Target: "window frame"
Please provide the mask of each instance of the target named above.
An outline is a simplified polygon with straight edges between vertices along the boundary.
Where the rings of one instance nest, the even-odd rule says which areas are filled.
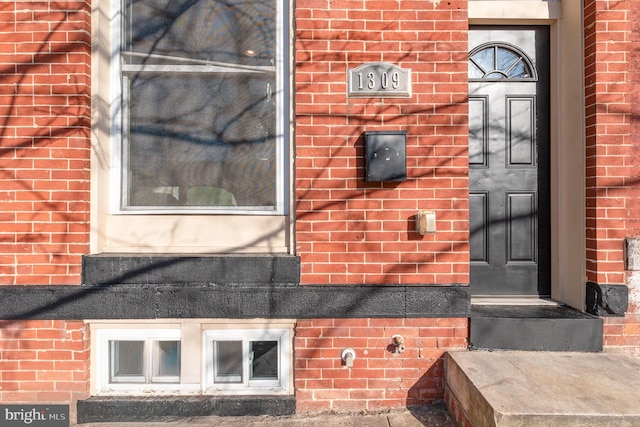
[[[110,328],[95,330],[96,339],[95,346],[97,364],[95,366],[96,393],[101,394],[112,394],[144,392],[163,392],[174,391],[178,388],[184,388],[180,377],[159,377],[154,374],[154,353],[151,347],[155,342],[164,341],[180,341],[180,357],[183,351],[180,328],[147,329]],[[143,376],[136,376],[137,380],[128,381],[123,377],[113,382],[111,374],[114,361],[110,341],[144,341],[143,353]]]
[[[292,351],[291,334],[290,329],[255,329],[205,329],[203,336],[202,385],[204,394],[241,394],[245,395],[258,394],[289,394],[290,384],[290,368]],[[214,345],[215,341],[242,341],[242,383],[224,382],[215,382],[216,368],[214,363],[215,357]],[[278,378],[274,380],[250,379],[249,341],[278,341]]]
[[[290,154],[290,124],[291,120],[290,105],[290,65],[289,61],[290,39],[290,22],[289,1],[276,0],[276,39],[275,78],[277,90],[273,95],[276,100],[276,134],[275,138],[276,156],[275,188],[276,194],[276,205],[267,207],[257,206],[217,206],[203,207],[199,206],[189,207],[159,206],[127,207],[124,202],[126,193],[127,157],[125,151],[128,125],[124,111],[126,104],[126,99],[124,79],[126,72],[121,52],[121,47],[124,24],[122,14],[124,0],[111,0],[111,11],[110,42],[111,46],[110,59],[110,136],[111,156],[110,189],[110,214],[143,215],[165,214],[184,215],[196,214],[201,215],[289,215],[290,183],[290,167],[288,159]],[[134,69],[161,70],[167,66],[145,65]],[[185,66],[171,66],[183,70],[198,68],[197,65]],[[208,66],[213,70],[220,67]]]

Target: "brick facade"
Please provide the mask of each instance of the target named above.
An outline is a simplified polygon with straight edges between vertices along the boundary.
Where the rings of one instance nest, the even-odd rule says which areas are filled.
[[[633,200],[638,197],[634,185],[637,169],[630,161],[634,149],[631,137],[631,105],[629,76],[630,44],[631,30],[628,18],[631,2],[595,1],[585,2],[585,72],[586,128],[587,266],[587,280],[602,283],[624,283],[622,241],[629,233],[634,234],[637,228],[637,215],[629,215],[634,209]]]
[[[465,1],[437,2],[391,1],[305,1],[296,2],[296,63],[295,84],[296,140],[295,149],[296,171],[296,251],[302,257],[302,283],[356,284],[467,283],[468,279],[467,78],[467,18]],[[380,130],[407,130],[407,181],[400,183],[368,183],[364,181],[363,131]],[[346,71],[365,62],[389,62],[412,70],[413,96],[408,99],[359,99],[346,97]],[[420,208],[437,211],[437,233],[423,237],[414,232],[414,216]]]
[[[467,1],[432,2],[401,0],[298,0],[295,5],[294,125],[295,247],[301,259],[301,282],[305,285],[361,285],[464,284],[469,283],[467,117]],[[82,255],[89,254],[91,124],[91,1],[0,1],[0,285],[80,285]],[[587,280],[599,283],[630,284],[624,269],[623,238],[640,233],[640,121],[640,13],[631,1],[585,0],[586,192]],[[300,411],[378,410],[443,399],[443,352],[467,348],[467,318],[375,318],[298,320],[294,345],[297,406]],[[89,395],[89,330],[86,322],[61,320],[4,320],[0,325],[0,402],[71,402]],[[407,181],[395,183],[365,183],[363,131],[380,130],[407,130]],[[412,98],[368,99],[346,97],[346,71],[365,62],[387,61],[412,70]],[[607,350],[640,352],[640,308],[633,300],[625,317],[605,318],[604,343]],[[438,233],[422,236],[414,232],[414,215],[423,208],[436,211]],[[358,352],[353,369],[345,369],[338,358],[342,348],[353,347]],[[407,350],[396,356],[388,347],[393,334],[404,335]]]
[[[89,344],[88,327],[81,321],[4,321],[0,322],[0,403],[17,402],[71,402],[87,396],[89,389]]]
[[[0,4],[0,116],[1,123],[0,182],[0,284],[79,284],[81,256],[89,251],[90,126],[91,105],[90,92],[90,1],[65,2],[5,1]]]
[[[467,345],[467,319],[417,319],[322,319],[297,321],[295,344],[295,383],[298,410],[302,412],[327,411],[372,411],[425,404],[444,399],[444,353],[449,350],[464,350]],[[340,358],[343,348],[353,348],[357,355],[352,368],[346,369]],[[397,334],[403,336],[406,349],[400,354],[396,353],[390,337]]]
[[[587,276],[590,281],[602,283],[625,283],[629,285],[631,295],[637,291],[624,270],[624,238],[640,234],[640,187],[637,180],[640,175],[640,157],[638,148],[640,125],[637,119],[639,108],[638,89],[640,82],[637,69],[640,64],[638,54],[640,15],[631,1],[606,1],[596,0],[585,2],[585,84],[586,108]],[[637,352],[640,341],[640,307],[631,299],[628,313],[622,318],[605,318],[603,346],[608,350]]]

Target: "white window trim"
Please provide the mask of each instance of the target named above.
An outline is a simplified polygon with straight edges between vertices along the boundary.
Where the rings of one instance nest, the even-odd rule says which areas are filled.
[[[287,329],[207,329],[203,335],[203,357],[202,376],[203,392],[207,394],[240,394],[244,395],[261,394],[289,394],[290,386],[291,356],[291,331]],[[214,341],[243,341],[243,383],[214,383]],[[278,341],[278,381],[249,380],[248,341]]]
[[[179,391],[185,392],[194,391],[197,387],[179,383],[147,383],[139,382],[135,383],[115,382],[110,382],[110,341],[138,341],[181,340],[181,332],[179,328],[163,329],[134,329],[124,328],[112,329],[95,329],[95,357],[96,361],[95,368],[95,385],[96,393],[101,395],[144,394],[156,393],[163,394],[174,394]]]
[[[195,214],[218,215],[288,215],[290,190],[289,173],[290,166],[287,153],[290,153],[290,105],[288,100],[290,92],[289,73],[289,61],[284,61],[288,56],[290,37],[284,24],[289,21],[288,2],[277,1],[276,22],[276,87],[282,89],[274,95],[277,99],[276,124],[276,204],[275,209],[270,208],[250,207],[245,208],[231,207],[176,209],[168,207],[150,207],[146,209],[127,209],[122,207],[122,194],[124,187],[123,159],[124,160],[123,148],[122,103],[123,95],[121,75],[123,65],[120,53],[122,30],[121,0],[111,0],[110,55],[110,106],[110,138],[111,152],[110,185],[111,191],[109,199],[110,213],[116,215],[120,214],[131,215],[167,214],[188,215]]]

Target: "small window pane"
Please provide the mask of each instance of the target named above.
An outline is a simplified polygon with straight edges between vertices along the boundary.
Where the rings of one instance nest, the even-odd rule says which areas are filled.
[[[508,77],[503,74],[504,73],[498,72],[493,72],[486,75],[486,78],[495,79],[503,79]]]
[[[531,74],[526,65],[523,61],[520,61],[511,68],[509,72],[509,78],[518,78],[518,79],[522,78],[522,79],[531,77]]]
[[[221,383],[242,383],[242,362],[243,356],[242,341],[216,341],[214,344],[214,351],[215,375],[214,382]]]
[[[478,52],[474,54],[472,58],[478,65],[482,69],[486,71],[495,69],[495,50],[493,47],[489,47]]]
[[[477,67],[472,61],[469,61],[469,71],[468,69],[469,78],[479,79],[483,77],[484,76],[484,72]]]
[[[251,379],[278,379],[278,341],[250,341],[250,356],[252,361],[251,366]]]
[[[127,57],[132,63],[159,64],[185,63],[189,59],[201,61],[254,65],[273,65],[276,42],[276,0],[229,0],[223,1],[201,0],[126,0],[125,15],[128,19],[125,29],[124,51],[135,54]]]
[[[156,341],[154,344],[154,364],[153,368],[154,372],[154,377],[179,377],[180,373],[180,341]]]
[[[521,58],[513,52],[504,48],[497,48],[497,61],[496,70],[508,70],[516,61]]]
[[[110,377],[111,381],[121,382],[125,381],[137,382],[144,381],[144,341],[110,341],[111,369],[111,373]]]

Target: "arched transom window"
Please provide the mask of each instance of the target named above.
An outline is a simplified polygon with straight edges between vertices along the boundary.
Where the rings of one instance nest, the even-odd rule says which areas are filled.
[[[473,49],[469,54],[469,80],[516,80],[537,81],[537,74],[534,66],[526,54],[516,47],[506,43],[496,43],[492,42],[483,44]]]

